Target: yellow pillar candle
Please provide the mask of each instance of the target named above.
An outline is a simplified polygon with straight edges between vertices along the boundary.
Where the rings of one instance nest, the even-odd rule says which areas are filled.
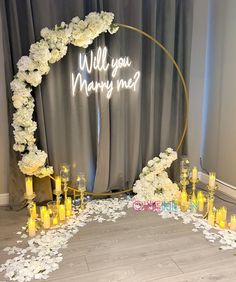
[[[217,209],[216,214],[216,222],[219,226],[220,221],[222,221],[222,210],[221,209]]]
[[[193,167],[192,172],[192,179],[193,181],[197,181],[198,177],[198,171],[197,167]]]
[[[203,212],[204,210],[204,206],[205,202],[204,198],[200,198],[198,201],[198,208],[199,212]]]
[[[52,225],[57,225],[58,223],[58,216],[55,216],[53,219],[52,223],[54,224]]]
[[[31,176],[26,176],[28,177],[25,177],[26,193],[27,196],[32,196],[33,194],[33,181]]]
[[[208,183],[211,188],[215,187],[216,177],[216,173],[212,172],[210,172],[209,175],[209,183]]]
[[[215,220],[215,213],[213,212],[209,212],[208,217],[208,224],[212,225],[213,226],[214,226]]]
[[[219,223],[219,227],[223,229],[225,229],[226,225],[226,221],[225,220],[221,220]]]
[[[61,177],[60,176],[56,176],[55,179],[55,188],[56,192],[61,192]]]
[[[47,210],[44,212],[43,219],[43,226],[45,229],[49,229],[50,227],[50,216],[48,211]]]
[[[69,217],[71,216],[72,205],[72,201],[71,197],[68,197],[66,200],[65,204],[66,212],[66,216]]]
[[[71,197],[68,197],[66,200],[65,207],[66,205],[66,209],[71,210],[72,208],[72,201]]]
[[[63,220],[64,222],[66,213],[65,210],[65,205],[61,204],[59,207],[59,218],[62,222]]]
[[[34,237],[36,234],[36,227],[35,220],[33,218],[29,218],[28,223],[28,231],[29,237]]]
[[[197,196],[197,200],[204,198],[204,195],[202,191],[198,191]]]
[[[227,217],[227,208],[223,206],[224,207],[221,207],[222,216],[222,220],[226,221]]]
[[[30,209],[30,214],[32,218],[32,219],[36,219],[37,217],[37,213],[36,206],[35,202],[32,202]]]
[[[40,206],[40,216],[42,222],[43,220],[44,215],[47,210],[46,206],[42,206],[41,208]]]
[[[235,215],[231,215],[230,225],[230,229],[234,231],[236,231],[236,215],[234,214]]]

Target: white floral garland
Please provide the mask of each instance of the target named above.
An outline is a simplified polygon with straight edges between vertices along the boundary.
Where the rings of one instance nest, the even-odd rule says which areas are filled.
[[[53,173],[53,168],[46,165],[47,154],[36,146],[34,134],[37,128],[37,123],[33,121],[34,99],[31,94],[32,88],[38,86],[42,80],[42,76],[48,74],[50,68],[50,64],[53,64],[65,56],[67,52],[67,45],[72,44],[79,47],[86,48],[92,43],[94,39],[104,32],[115,33],[119,28],[112,23],[114,18],[114,13],[104,12],[98,13],[92,12],[82,20],[78,17],[74,17],[69,24],[63,22],[58,26],[56,25],[53,29],[43,28],[41,31],[41,40],[31,45],[29,55],[21,57],[17,64],[18,71],[14,79],[11,83],[11,89],[13,93],[12,100],[16,111],[13,116],[13,122],[15,142],[13,149],[21,153],[22,158],[18,163],[20,170],[27,175],[34,175],[38,177],[43,177]]]
[[[138,194],[134,197],[134,201],[149,202],[147,201],[169,202],[173,201],[179,198],[180,192],[177,184],[173,183],[169,178],[167,173],[165,170],[171,166],[172,162],[177,159],[177,153],[170,148],[167,148],[164,153],[160,153],[159,157],[156,157],[148,162],[147,166],[143,168],[142,172],[140,175],[140,179],[136,181],[133,188],[133,192]]]

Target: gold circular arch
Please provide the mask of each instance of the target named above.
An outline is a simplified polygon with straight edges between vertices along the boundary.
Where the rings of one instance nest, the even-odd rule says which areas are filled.
[[[176,148],[176,152],[177,150],[178,152],[182,145],[185,136],[186,136],[188,125],[188,106],[189,108],[188,101],[188,92],[185,80],[184,79],[183,75],[177,63],[169,51],[156,39],[147,33],[135,27],[129,25],[118,23],[116,23],[117,26],[132,30],[144,36],[149,39],[162,49],[171,61],[175,67],[182,83],[184,92],[185,102],[184,126],[183,131],[178,141],[177,147]],[[105,193],[101,193],[87,192],[87,191],[83,194],[87,195],[95,196],[113,196],[123,194],[129,192],[130,192],[134,189],[130,189],[122,190],[122,191],[114,193],[108,193],[110,192]],[[68,187],[73,193],[75,199],[76,194],[80,194],[80,191],[72,187]],[[49,177],[55,181],[55,179],[51,176]]]
[[[129,29],[143,35],[144,36],[149,39],[162,49],[171,61],[175,67],[180,78],[183,86],[185,99],[185,109],[184,122],[184,126],[183,131],[178,141],[178,143],[176,147],[176,151],[179,151],[180,147],[181,147],[185,136],[186,136],[188,125],[188,92],[185,80],[184,79],[183,75],[177,63],[169,51],[156,39],[147,33],[135,27],[129,25],[118,23],[114,24],[118,26],[118,27],[122,27],[128,29]]]

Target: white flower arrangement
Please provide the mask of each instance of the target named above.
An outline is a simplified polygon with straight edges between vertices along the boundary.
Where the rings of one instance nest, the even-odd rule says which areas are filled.
[[[133,192],[137,194],[134,198],[134,201],[148,202],[146,201],[169,202],[178,199],[180,192],[177,184],[173,183],[169,178],[167,173],[165,170],[171,166],[172,162],[177,159],[177,153],[170,148],[167,148],[164,153],[160,153],[159,157],[156,157],[149,161],[148,160],[147,166],[143,168],[142,172],[139,177],[141,178],[136,181],[133,188]]]
[[[21,153],[22,157],[18,164],[21,171],[27,175],[34,175],[39,177],[43,177],[53,173],[53,167],[46,166],[47,154],[43,151],[39,150],[35,144],[36,140],[34,134],[37,128],[37,123],[32,120],[34,108],[34,99],[31,94],[32,88],[38,86],[42,80],[42,76],[48,74],[50,69],[50,65],[58,61],[66,55],[67,51],[67,45],[72,44],[79,47],[86,48],[92,43],[94,39],[104,32],[115,33],[119,28],[112,23],[114,18],[114,13],[104,12],[99,13],[91,12],[83,21],[78,17],[73,18],[69,24],[63,22],[58,26],[56,25],[53,29],[45,28],[41,29],[41,40],[31,45],[28,57],[23,55],[17,63],[18,71],[14,79],[11,83],[11,89],[13,93],[12,100],[16,111],[13,116],[13,122],[15,142],[13,149]]]

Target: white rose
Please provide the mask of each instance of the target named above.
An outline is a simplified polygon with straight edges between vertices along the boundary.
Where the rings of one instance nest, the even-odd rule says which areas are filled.
[[[169,147],[169,148],[166,149],[166,152],[170,154],[171,153],[173,152],[173,149]]]
[[[149,174],[145,176],[145,179],[150,182],[153,182],[155,178],[155,174],[153,173],[149,173]]]
[[[148,167],[152,167],[154,165],[154,161],[153,160],[149,160],[151,161],[148,161]]]
[[[13,95],[12,98],[13,104],[16,109],[20,108],[21,107],[25,104],[27,104],[28,100],[26,97],[19,95]]]
[[[142,171],[145,175],[146,174],[149,172],[149,168],[148,167],[144,167]]]
[[[19,61],[18,60],[17,66],[19,70],[19,71],[23,71],[23,72],[28,70],[29,71],[33,71],[35,68],[36,67],[34,62],[30,57],[26,56],[22,56]]]
[[[40,72],[38,71],[34,71],[32,72],[18,72],[17,74],[17,78],[18,76],[21,80],[25,80],[28,83],[34,87],[38,86],[41,82],[42,80],[42,76]]]

